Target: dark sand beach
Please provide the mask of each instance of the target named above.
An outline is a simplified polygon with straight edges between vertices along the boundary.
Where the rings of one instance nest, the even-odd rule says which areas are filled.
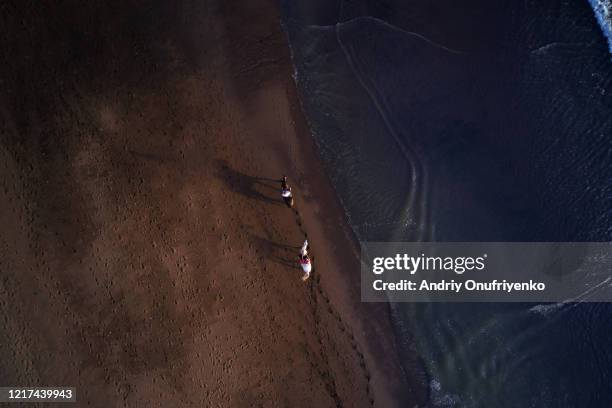
[[[386,305],[360,303],[357,248],[303,118],[292,77],[293,69],[275,1],[260,0],[249,2],[156,1],[32,3],[12,0],[0,5],[2,63],[0,67],[0,319],[0,386],[76,386],[78,406],[170,407],[175,406],[280,406],[303,407],[411,406],[423,397],[402,374]],[[307,233],[314,257],[314,277],[303,284],[296,254]],[[287,173],[296,197],[296,212],[286,208],[280,199],[278,178]]]

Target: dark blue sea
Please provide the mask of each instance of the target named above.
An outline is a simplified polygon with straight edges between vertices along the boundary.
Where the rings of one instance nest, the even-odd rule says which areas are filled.
[[[302,105],[323,160],[358,239],[374,241],[612,241],[612,19],[609,1],[596,0],[369,0],[284,0],[282,5],[284,26],[289,38]],[[608,304],[403,304],[391,305],[397,342],[403,354],[405,371],[420,378],[430,404],[445,407],[612,407],[612,306]]]

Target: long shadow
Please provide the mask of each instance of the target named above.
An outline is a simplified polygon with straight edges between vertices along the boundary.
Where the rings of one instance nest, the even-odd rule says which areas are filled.
[[[264,238],[251,234],[253,238],[261,243],[270,247],[285,250],[289,250],[295,252],[296,257],[298,253],[301,246],[297,245],[290,245],[278,243],[266,238]]]
[[[279,249],[285,252],[290,251],[297,256],[301,247],[300,245],[291,245],[279,243],[273,241],[267,238],[262,237],[257,235],[253,233],[249,233],[251,238],[258,247],[268,253],[274,252],[274,249]]]
[[[175,159],[168,157],[163,157],[163,156],[151,153],[141,152],[136,151],[132,150],[129,150],[129,154],[130,153],[135,157],[151,161],[154,161],[158,163],[163,163],[169,161],[176,161]]]
[[[298,262],[297,263],[297,258],[296,256],[296,260],[292,261],[288,259],[279,256],[273,255],[268,257],[274,262],[278,263],[286,267],[294,269],[299,270],[301,269]]]
[[[257,248],[264,253],[267,258],[284,266],[299,270],[300,268],[298,261],[298,253],[301,246],[294,246],[275,242],[267,238],[264,238],[250,232],[250,236]]]
[[[270,183],[280,183],[280,179],[274,179],[263,177],[250,176],[231,168],[226,161],[219,160],[217,163],[218,172],[217,173],[218,177],[226,183],[229,188],[247,197],[259,200],[273,204],[283,206],[284,204],[280,199],[280,194],[278,199],[269,196],[258,191],[256,186],[262,186],[279,191],[280,187],[272,186]]]

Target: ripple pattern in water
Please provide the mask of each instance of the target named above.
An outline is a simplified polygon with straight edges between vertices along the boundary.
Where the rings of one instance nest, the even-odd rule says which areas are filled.
[[[518,241],[609,241],[612,237],[612,59],[588,2],[448,0],[406,2],[397,0],[309,1],[285,1],[283,20],[290,40],[304,109],[328,170],[358,238],[366,240]],[[612,407],[610,339],[612,308],[604,304],[542,305],[418,305],[400,304],[392,306],[399,341],[409,351],[415,344],[430,377],[422,379],[430,389],[431,400],[440,406],[475,407]],[[405,352],[406,368],[416,363],[410,353]]]

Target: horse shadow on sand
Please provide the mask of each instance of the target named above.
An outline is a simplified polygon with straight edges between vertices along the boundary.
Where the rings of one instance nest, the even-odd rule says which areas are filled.
[[[299,251],[301,246],[299,245],[295,246],[278,243],[271,240],[252,233],[249,233],[251,240],[257,248],[260,251],[264,254],[266,258],[271,260],[274,262],[293,269],[300,269],[298,258]]]
[[[221,180],[225,182],[230,189],[246,197],[277,205],[285,205],[280,199],[280,179],[275,179],[264,177],[251,176],[240,172],[230,167],[226,161],[222,160],[217,160],[217,175]],[[268,190],[269,193],[265,193],[259,190]]]

